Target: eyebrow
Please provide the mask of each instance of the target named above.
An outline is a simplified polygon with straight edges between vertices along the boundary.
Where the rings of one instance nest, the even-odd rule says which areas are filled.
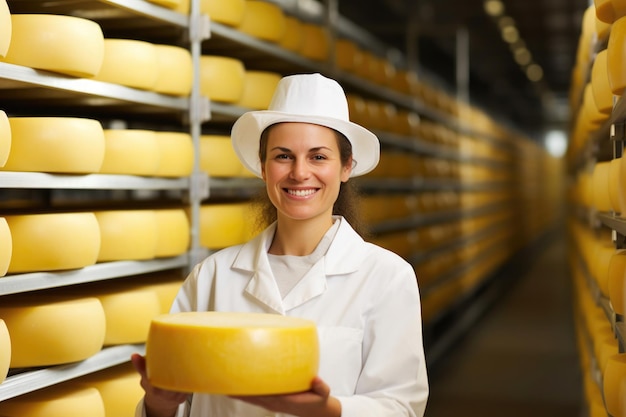
[[[288,148],[278,146],[271,149],[269,150],[272,151],[279,150],[279,151],[288,153],[292,152],[292,150]],[[328,150],[332,150],[330,148],[323,146],[319,146],[321,147],[315,147],[308,150],[308,152],[317,152],[324,149]]]

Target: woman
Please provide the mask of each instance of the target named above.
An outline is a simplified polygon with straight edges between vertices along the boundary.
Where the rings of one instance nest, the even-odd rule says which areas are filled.
[[[232,128],[233,146],[244,165],[264,181],[277,220],[249,242],[217,252],[196,266],[183,285],[171,311],[236,311],[259,312],[303,317],[316,321],[320,343],[319,376],[312,382],[310,391],[295,394],[239,398],[201,394],[189,395],[164,391],[151,386],[146,376],[144,358],[135,354],[132,359],[142,378],[142,386],[146,393],[137,410],[137,416],[156,417],[188,416],[195,417],[260,417],[269,415],[311,417],[374,417],[423,416],[428,393],[428,387],[422,340],[420,302],[415,274],[411,266],[396,254],[364,241],[339,211],[346,201],[344,189],[349,178],[370,172],[378,163],[380,146],[376,136],[364,128],[349,121],[346,96],[339,84],[316,73],[283,77],[277,88],[269,110],[249,112],[239,118]]]

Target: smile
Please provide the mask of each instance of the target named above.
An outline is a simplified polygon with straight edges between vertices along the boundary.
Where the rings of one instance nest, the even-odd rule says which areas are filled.
[[[317,192],[317,189],[296,190],[290,189],[286,189],[287,193],[294,196],[301,197],[305,197],[313,194]]]

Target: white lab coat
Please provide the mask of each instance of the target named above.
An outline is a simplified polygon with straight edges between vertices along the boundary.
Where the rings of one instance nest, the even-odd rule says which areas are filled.
[[[420,302],[415,273],[410,265],[398,255],[363,240],[343,218],[341,224],[327,253],[283,299],[273,277],[267,255],[275,230],[275,223],[246,244],[224,249],[210,256],[195,267],[183,285],[171,311],[237,311],[271,313],[312,319],[317,323],[320,343],[320,361],[319,376],[331,387],[331,394],[341,401],[343,417],[423,417],[428,395],[428,386],[422,338]],[[205,417],[250,417],[283,416],[227,397],[202,394],[194,394],[190,411],[187,405],[181,405],[178,416]],[[143,406],[139,403],[137,417],[142,416]]]

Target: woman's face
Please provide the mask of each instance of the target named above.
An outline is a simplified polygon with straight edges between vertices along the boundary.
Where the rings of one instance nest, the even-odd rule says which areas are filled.
[[[283,216],[295,220],[305,220],[332,215],[333,206],[338,195],[341,182],[347,181],[351,172],[351,161],[346,166],[342,166],[336,133],[331,129],[323,126],[306,123],[280,123],[271,127],[267,141],[267,157],[262,163],[262,176],[265,181],[269,198],[277,209],[279,218]]]

